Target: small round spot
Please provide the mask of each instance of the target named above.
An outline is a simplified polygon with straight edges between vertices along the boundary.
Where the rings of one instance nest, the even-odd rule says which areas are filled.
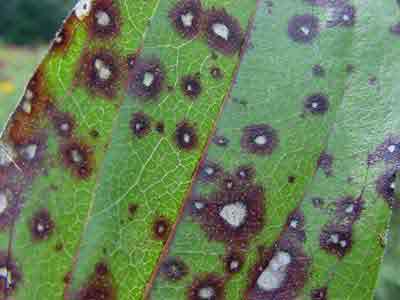
[[[91,12],[90,16],[89,29],[91,35],[96,37],[103,38],[108,38],[116,36],[120,31],[120,17],[119,12],[116,5],[112,1],[108,0],[97,0],[94,5]]]
[[[166,218],[162,217],[158,217],[154,220],[152,228],[153,232],[153,237],[158,240],[161,240],[165,242],[168,238],[169,233],[170,231],[170,227],[171,227],[170,223]]]
[[[304,105],[305,109],[306,110],[313,114],[320,115],[325,113],[329,108],[329,103],[328,98],[326,95],[319,93],[306,97]]]
[[[52,235],[55,225],[53,220],[52,219],[48,210],[46,209],[41,209],[34,214],[30,222],[30,229],[32,236],[33,241],[46,240]]]
[[[176,30],[183,38],[190,39],[194,38],[198,34],[200,30],[202,13],[201,2],[198,0],[180,0],[169,13],[169,17],[173,26]]]
[[[145,114],[141,112],[137,112],[139,113],[134,113],[130,122],[130,127],[135,137],[141,138],[145,136],[150,133],[151,129],[151,125],[150,118]]]
[[[83,72],[82,76],[85,83],[91,92],[104,96],[111,99],[115,96],[116,90],[116,84],[118,80],[120,74],[117,65],[117,60],[111,53],[106,50],[97,50],[99,51],[93,54],[88,53],[84,54],[81,64],[82,64]]]
[[[239,51],[243,41],[243,36],[241,28],[239,23],[236,19],[231,16],[227,14],[225,10],[219,10],[213,9],[206,12],[206,32],[208,44],[210,47],[226,55],[231,55]]]
[[[260,155],[270,155],[277,146],[279,141],[276,130],[270,126],[266,124],[258,124],[245,127],[242,131],[241,143],[242,149],[249,153]]]
[[[175,141],[179,149],[186,150],[192,150],[197,146],[198,142],[198,140],[195,128],[192,125],[185,121],[183,121],[177,125],[175,133]]]
[[[325,75],[325,70],[321,65],[317,64],[313,66],[312,71],[313,75],[316,77],[324,77]]]
[[[254,178],[255,174],[255,170],[252,166],[248,165],[243,165],[238,168],[235,173],[237,178],[243,183],[252,181]]]
[[[290,38],[294,41],[300,43],[310,43],[316,38],[319,33],[319,19],[313,15],[307,14],[302,15],[296,15],[292,17],[289,21],[288,26],[288,33]]]
[[[187,265],[180,259],[176,257],[172,257],[174,258],[169,258],[161,264],[160,271],[163,276],[168,280],[173,281],[178,281],[180,280],[187,275],[189,270],[188,269]]]
[[[132,217],[136,214],[138,207],[138,205],[133,203],[130,203],[128,206],[128,212],[130,217]]]
[[[215,79],[218,80],[223,78],[223,74],[220,68],[218,67],[212,67],[210,71],[211,76]]]
[[[146,60],[138,59],[135,61],[135,65],[129,74],[129,89],[137,96],[146,99],[154,98],[159,95],[163,88],[164,84],[164,73],[161,66],[160,62],[156,60]]]
[[[322,208],[325,202],[324,199],[323,199],[319,197],[314,197],[313,199],[312,197],[312,202],[314,207],[317,208]]]
[[[218,135],[212,138],[213,143],[217,145],[217,146],[224,147],[228,146],[229,142],[229,141],[226,137]]]
[[[191,75],[187,76],[186,76],[181,79],[181,87],[184,94],[188,97],[192,99],[193,99],[197,98],[200,94],[202,90],[201,83],[199,79],[195,76],[189,76]]]
[[[232,274],[237,273],[242,269],[244,263],[244,259],[240,254],[233,252],[224,257],[224,261],[225,269],[228,274]]]
[[[161,134],[164,134],[165,130],[165,126],[163,122],[159,121],[161,122],[157,122],[155,128],[156,131]]]
[[[206,182],[212,182],[216,180],[221,174],[222,170],[219,165],[215,163],[210,161],[207,161],[202,164],[199,174],[200,178],[200,179]]]
[[[323,170],[326,176],[332,176],[332,172],[333,156],[324,151],[324,152],[321,153],[319,158],[317,162],[317,166]]]
[[[296,179],[296,177],[291,175],[292,176],[288,176],[288,183],[294,183]]]

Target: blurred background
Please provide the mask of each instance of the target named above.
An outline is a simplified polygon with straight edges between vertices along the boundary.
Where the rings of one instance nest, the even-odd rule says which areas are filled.
[[[29,78],[38,63],[45,54],[50,41],[61,24],[63,19],[72,8],[76,0],[0,0],[0,126],[2,127],[18,101]],[[400,294],[400,208],[395,208],[392,220],[391,231],[388,237],[388,244],[379,278],[375,300],[400,300]]]

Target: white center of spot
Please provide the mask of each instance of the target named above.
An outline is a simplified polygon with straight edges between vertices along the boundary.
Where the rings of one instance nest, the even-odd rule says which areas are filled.
[[[311,106],[313,107],[311,108],[315,108],[314,109],[318,107],[319,105],[319,103],[317,102],[312,102]]]
[[[6,279],[7,283],[6,281],[6,287],[8,288],[12,283],[12,279],[11,272],[5,267],[1,267],[0,270],[0,278]]]
[[[109,15],[104,11],[103,11],[99,10],[101,11],[96,12],[95,18],[96,17],[97,24],[104,27],[110,25],[111,21],[111,19]]]
[[[106,65],[103,60],[99,59],[96,59],[94,64],[97,71],[98,77],[102,80],[108,80],[111,76],[111,70]]]
[[[39,223],[37,225],[37,231],[39,232],[43,232],[44,230],[45,229],[43,224]]]
[[[28,89],[25,94],[25,97],[24,98],[29,101],[32,100],[34,95],[32,91]]]
[[[234,270],[238,269],[239,265],[240,265],[239,261],[235,260],[234,260],[230,262],[230,270]]]
[[[147,86],[145,87],[149,87],[153,84],[154,80],[154,74],[150,72],[145,72],[144,74],[143,81],[143,85]]]
[[[241,202],[234,202],[236,203],[229,204],[223,207],[219,214],[220,217],[226,222],[233,227],[236,228],[243,224],[247,216],[247,207]]]
[[[346,14],[344,14],[342,18],[344,21],[349,21],[350,20],[350,16]]]
[[[204,208],[204,203],[196,201],[194,204],[195,208],[199,210],[203,208]]]
[[[210,176],[214,174],[215,172],[213,168],[208,166],[207,166],[204,171],[205,171],[206,174]]]
[[[1,214],[6,210],[8,205],[8,201],[7,196],[5,192],[1,191],[0,194],[0,214]]]
[[[393,182],[390,184],[390,188],[393,190],[395,190],[396,185],[395,182]]]
[[[291,262],[291,257],[289,253],[281,251],[278,251],[274,256],[265,270],[261,274],[258,278],[256,284],[257,282],[258,287],[265,291],[269,291],[277,289],[281,286],[286,277],[286,271],[288,266]]]
[[[389,147],[387,148],[390,153],[393,153],[396,149],[396,145],[389,145],[391,146],[387,146]]]
[[[347,242],[345,240],[341,240],[343,241],[340,241],[340,245],[343,249],[344,248],[347,246]]]
[[[254,142],[258,145],[265,145],[267,143],[267,139],[265,135],[261,135],[257,136],[254,140]]]
[[[188,144],[189,142],[190,144],[191,139],[191,135],[187,133],[184,133],[183,138],[184,143]]]
[[[335,234],[331,235],[328,241],[329,241],[335,244],[339,243],[339,238],[338,234]]]
[[[307,27],[303,26],[299,29],[306,35],[308,35],[310,33],[310,29]]]
[[[76,17],[80,20],[82,20],[89,15],[91,9],[92,3],[92,1],[90,0],[81,0],[76,4],[75,9],[75,13]]]
[[[60,129],[63,131],[68,131],[70,129],[70,125],[67,123],[63,123],[60,125]]]
[[[23,100],[22,107],[21,105],[23,111],[28,114],[30,114],[32,110],[32,108],[31,101],[29,100],[25,100],[24,102]]]
[[[298,221],[296,220],[292,220],[290,223],[290,227],[295,228],[296,229],[298,225]]]
[[[184,27],[191,27],[192,25],[193,19],[194,17],[192,13],[191,12],[187,12],[189,13],[183,14],[180,16],[182,23]]]
[[[81,154],[80,154],[78,150],[72,150],[71,153],[71,158],[73,162],[78,163],[82,162],[83,158]]]
[[[198,292],[198,296],[202,299],[212,299],[212,298],[215,294],[215,292],[213,288],[211,287],[202,287]]]
[[[350,204],[345,210],[346,213],[352,213],[354,210],[354,205],[352,204]]]
[[[220,37],[224,39],[224,40],[228,40],[229,38],[229,33],[230,35],[229,29],[225,24],[221,23],[215,23],[212,25],[212,29],[215,34]]]
[[[27,146],[22,150],[23,157],[24,156],[27,160],[31,160],[35,158],[38,146],[35,144],[31,144]]]

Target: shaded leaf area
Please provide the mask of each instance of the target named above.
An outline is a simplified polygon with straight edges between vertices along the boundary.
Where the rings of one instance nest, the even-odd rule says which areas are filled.
[[[234,88],[218,122],[216,131],[198,172],[190,195],[186,198],[183,213],[162,257],[148,299],[371,299],[384,247],[384,238],[394,198],[394,172],[398,165],[398,123],[393,116],[399,108],[395,101],[398,96],[394,75],[400,67],[392,61],[397,50],[390,45],[398,44],[398,38],[390,32],[390,25],[396,21],[392,3],[386,4],[364,1],[330,3],[321,1],[295,2],[284,1],[277,3],[260,3],[248,49],[244,55]],[[371,18],[377,18],[381,22],[371,23]]]
[[[176,216],[223,100],[229,89],[248,21],[255,8],[254,1],[240,1],[225,11],[215,0],[201,6],[199,1],[189,1],[194,10],[188,14],[176,1],[141,1],[81,0],[54,39],[51,50],[29,83],[24,96],[3,134],[1,151],[1,254],[2,298],[33,299],[44,298],[101,299],[124,299],[141,298],[171,226]],[[173,15],[183,9],[185,16],[179,19],[184,26],[195,27],[189,37],[181,31]]]

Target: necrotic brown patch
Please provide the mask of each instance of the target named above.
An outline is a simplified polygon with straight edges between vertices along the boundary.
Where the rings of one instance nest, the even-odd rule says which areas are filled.
[[[292,17],[289,21],[288,26],[288,34],[291,39],[296,42],[301,43],[310,43],[316,38],[319,33],[319,19],[315,16],[308,14],[302,15],[296,15]]]
[[[229,15],[228,15],[226,11],[222,9],[222,10],[213,9],[206,12],[206,28],[205,28],[207,37],[208,45],[212,48],[226,55],[231,55],[239,51],[243,42],[243,34],[239,23],[236,19]]]
[[[90,15],[88,19],[89,32],[91,36],[101,38],[110,38],[115,36],[119,34],[121,25],[121,20],[118,8],[114,0],[97,0],[91,10]]]
[[[398,164],[400,163],[400,137],[396,136],[388,136],[382,144],[378,145],[373,153],[369,154],[368,158],[368,162],[370,165],[374,164],[379,161],[383,160],[387,163],[391,163]]]
[[[6,252],[1,250],[0,253],[0,299],[12,299],[8,297],[15,292],[22,280],[22,274],[17,264],[11,256]]]
[[[211,273],[206,274],[202,275],[196,277],[187,290],[187,300],[221,300],[225,299],[224,291],[224,287],[225,283],[224,279],[215,274]]]
[[[179,149],[184,150],[192,150],[196,147],[198,143],[198,139],[195,127],[188,122],[187,121],[183,121],[177,125],[174,138],[175,142]]]
[[[64,55],[67,51],[72,38],[74,29],[76,24],[76,19],[72,17],[68,17],[63,25],[63,26],[57,33],[55,37],[52,45],[51,52],[59,53]]]
[[[146,60],[137,58],[135,61],[134,66],[129,73],[129,77],[128,88],[131,92],[137,96],[147,100],[150,99],[155,98],[159,95],[163,88],[165,79],[165,76],[160,63],[157,59]]]
[[[172,281],[178,281],[180,280],[187,275],[189,271],[187,265],[180,258],[174,257],[170,257],[165,260],[161,265],[160,270],[161,275],[166,279]]]
[[[92,300],[96,299],[107,300],[117,300],[117,292],[114,286],[112,276],[108,266],[105,263],[101,262],[95,266],[95,271],[94,271],[85,285],[78,293],[78,300]]]
[[[339,26],[350,27],[354,25],[355,24],[356,16],[356,10],[354,6],[353,5],[349,5],[345,4],[347,5],[342,5],[335,7],[332,11],[332,16],[330,20],[328,20],[327,25],[328,27]]]
[[[153,222],[152,228],[153,236],[154,239],[163,241],[165,242],[168,238],[171,229],[171,225],[169,220],[162,216],[158,216]]]
[[[198,0],[181,0],[170,10],[169,15],[170,20],[176,31],[183,37],[187,39],[191,39],[195,37],[199,33],[201,25],[202,11],[201,2]]]
[[[111,99],[115,97],[117,88],[117,84],[121,71],[118,65],[118,61],[110,51],[103,49],[97,50],[93,53],[85,52],[82,58],[80,73],[78,76],[85,84],[91,93]]]
[[[136,112],[138,113],[134,113],[130,122],[130,127],[134,136],[141,138],[147,135],[151,130],[151,122],[149,117],[145,114],[141,112]]]
[[[237,186],[229,190],[225,189],[214,193],[206,202],[199,202],[202,206],[193,216],[198,219],[203,230],[207,233],[210,240],[215,240],[224,242],[240,248],[246,247],[249,240],[257,233],[261,230],[264,223],[264,190],[259,186]]]
[[[276,130],[267,124],[258,124],[245,127],[242,131],[241,144],[242,149],[250,153],[260,155],[270,155],[277,146],[279,142],[278,136]]]
[[[351,250],[352,244],[352,225],[341,225],[333,223],[325,226],[322,230],[320,234],[320,247],[327,252],[331,254],[335,255],[339,258],[343,257]]]
[[[317,166],[323,170],[326,176],[331,176],[332,174],[332,168],[333,160],[333,156],[324,151],[324,153],[323,151],[318,159]]]
[[[202,88],[200,80],[197,76],[188,75],[188,76],[183,77],[181,80],[181,88],[184,94],[185,95],[191,99],[195,99],[201,94]]]
[[[54,230],[55,224],[51,217],[50,212],[46,209],[42,209],[38,211],[32,216],[32,217],[29,223],[31,233],[33,241],[47,240],[52,234]]]
[[[341,219],[347,221],[345,222],[353,223],[359,219],[364,208],[364,202],[362,198],[360,197],[354,198],[350,196],[337,200],[336,205],[336,215]]]
[[[394,206],[397,200],[395,192],[396,184],[396,175],[398,171],[398,168],[394,168],[387,171],[377,179],[376,184],[376,190],[379,195],[386,200],[386,201],[390,207]]]
[[[61,146],[62,159],[65,166],[71,170],[73,175],[81,179],[87,179],[92,175],[94,163],[94,154],[90,147],[84,144],[74,141],[70,142]]]
[[[260,251],[260,257],[257,263],[250,271],[250,281],[245,295],[245,299],[250,300],[293,300],[298,297],[308,278],[308,272],[311,260],[303,251],[302,245],[298,240],[282,237],[275,243],[274,248]]]

